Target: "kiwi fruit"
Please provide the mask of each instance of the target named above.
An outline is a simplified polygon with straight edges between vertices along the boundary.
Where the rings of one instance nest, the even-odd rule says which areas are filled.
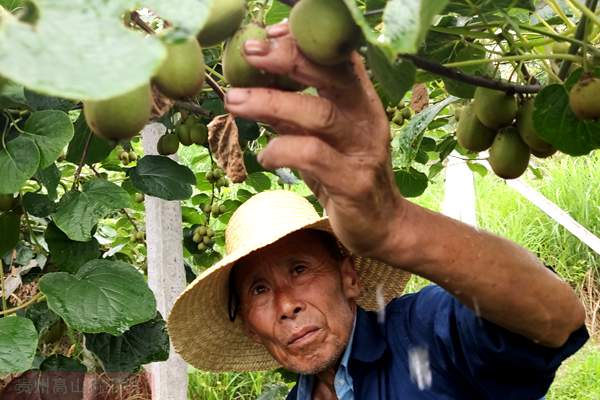
[[[189,38],[186,40],[167,44],[168,56],[155,77],[154,81],[162,93],[171,98],[178,99],[195,96],[201,91],[205,78],[205,65],[202,50],[198,42],[195,38]]]
[[[600,118],[600,79],[586,73],[581,79],[571,90],[569,96],[569,103],[572,110],[579,119],[586,120],[592,120]]]
[[[489,162],[496,175],[504,179],[515,179],[521,176],[527,169],[530,159],[530,149],[522,140],[518,130],[514,127],[509,127],[500,131],[496,137],[490,149],[490,153]]]
[[[185,124],[180,124],[175,130],[175,134],[176,134],[178,138],[180,143],[185,146],[189,146],[195,143],[193,142],[191,135],[190,128],[189,126]]]
[[[486,88],[478,87],[475,92],[474,99],[474,109],[478,119],[486,126],[493,129],[499,129],[511,125],[517,115],[518,107],[517,101],[514,95],[509,95],[504,92]]]
[[[548,156],[553,154],[557,151],[553,146],[542,139],[535,128],[533,120],[534,107],[535,99],[527,99],[520,106],[517,119],[517,127],[522,139],[530,148],[533,154],[537,156],[537,154],[548,154]]]
[[[224,41],[233,35],[239,28],[244,18],[246,9],[246,4],[245,0],[221,0],[214,1],[207,21],[197,37],[198,40],[202,47],[210,47],[218,44]]]
[[[0,212],[4,212],[9,211],[14,207],[15,203],[15,199],[13,194],[0,194]]]
[[[190,137],[193,143],[197,145],[208,145],[208,130],[206,126],[202,124],[198,123],[193,125],[189,128],[190,132]]]
[[[97,135],[105,139],[118,141],[131,138],[138,134],[148,122],[151,116],[152,103],[153,103],[150,85],[149,83],[122,95],[105,100],[97,101],[83,101],[83,108],[86,121],[91,130]]]
[[[358,46],[361,37],[359,28],[356,24],[343,0],[302,0],[292,8],[290,15],[290,29],[302,52],[306,57],[318,64],[328,66],[336,65],[348,60],[352,51]]]
[[[496,131],[485,126],[479,121],[473,109],[473,105],[468,105],[461,110],[459,123],[457,129],[457,139],[460,145],[466,149],[475,152],[480,152],[489,149],[493,142],[496,135]]]
[[[157,150],[159,154],[164,155],[171,155],[177,153],[179,146],[179,137],[175,134],[166,134],[161,136],[157,144]]]

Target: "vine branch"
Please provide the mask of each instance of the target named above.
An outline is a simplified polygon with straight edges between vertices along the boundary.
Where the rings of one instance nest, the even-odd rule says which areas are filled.
[[[223,90],[217,82],[208,74],[206,76],[206,80],[208,84],[219,97],[223,102],[225,98],[225,94]]]
[[[426,71],[454,80],[473,85],[506,92],[514,94],[531,94],[540,92],[543,86],[536,84],[518,84],[505,81],[496,80],[480,76],[469,75],[457,69],[447,67],[415,55],[404,54],[400,57],[410,61],[417,67]]]
[[[83,166],[85,164],[85,160],[87,156],[90,144],[93,136],[93,132],[90,131],[90,132],[86,141],[78,167],[75,174],[73,184],[70,190],[74,190],[77,186],[78,185]]]
[[[208,117],[212,116],[211,112],[196,104],[191,102],[179,101],[175,101],[175,105],[177,108],[186,110],[192,112],[192,113],[202,115]]]
[[[21,309],[23,309],[41,300],[44,296],[41,292],[40,292],[26,302],[16,307],[9,309],[7,309],[0,311],[0,315],[9,315],[14,313]]]
[[[588,18],[586,15],[582,15],[581,19],[577,27],[575,38],[580,41],[583,41],[586,35],[587,28],[588,24]],[[572,61],[566,59],[562,64],[560,68],[558,76],[561,80],[565,80],[568,74],[572,64]],[[569,50],[569,54],[576,55],[579,50],[581,46],[577,43],[572,43]],[[595,11],[598,4],[598,0],[588,0],[586,5],[590,10]]]

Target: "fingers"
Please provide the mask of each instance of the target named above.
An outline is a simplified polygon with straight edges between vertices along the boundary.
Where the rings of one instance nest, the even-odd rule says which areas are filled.
[[[278,126],[294,126],[300,129],[321,134],[326,141],[337,140],[344,122],[335,106],[328,100],[324,98],[296,93],[284,92],[272,89],[262,88],[238,89],[234,88],[229,90],[226,96],[226,109],[237,116]]]
[[[325,67],[317,65],[306,58],[299,49],[286,24],[279,24],[269,28],[268,32],[270,40],[263,41],[251,40],[245,42],[243,49],[246,60],[256,68],[280,75],[285,75],[304,85],[314,87],[320,90],[335,91],[342,90],[353,84],[354,80],[350,79],[352,71],[348,64],[334,67]]]
[[[332,170],[329,166],[336,165],[340,165],[341,159],[341,155],[325,142],[313,136],[280,136],[272,139],[264,150],[259,154],[258,159],[263,167],[271,170],[286,167],[299,170],[304,174],[310,175],[315,182],[318,181],[326,185],[331,179],[330,175]]]

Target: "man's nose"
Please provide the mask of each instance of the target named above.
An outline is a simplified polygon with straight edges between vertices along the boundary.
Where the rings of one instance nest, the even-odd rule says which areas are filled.
[[[304,303],[296,298],[289,290],[282,289],[277,291],[276,299],[279,311],[279,317],[281,321],[289,319],[294,319],[303,311],[305,307]]]

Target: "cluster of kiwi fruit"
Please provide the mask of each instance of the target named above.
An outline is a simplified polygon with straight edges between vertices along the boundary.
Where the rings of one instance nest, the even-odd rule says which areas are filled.
[[[400,102],[396,107],[388,106],[386,109],[386,113],[390,121],[400,126],[404,124],[404,122],[410,120],[413,115],[411,110],[404,102]]]
[[[216,167],[206,173],[205,177],[208,182],[214,184],[216,188],[229,187],[229,182],[225,175],[225,173],[220,167]]]
[[[201,225],[196,228],[193,233],[193,237],[192,238],[193,242],[197,244],[197,249],[200,251],[204,251],[213,246],[215,242],[214,238],[215,232],[209,227],[205,225]]]
[[[136,154],[132,149],[131,151],[121,150],[118,155],[119,160],[120,160],[123,165],[128,165],[132,162],[134,162],[138,160],[137,152]]]
[[[536,130],[533,122],[534,98],[525,98],[520,103],[514,95],[503,92],[485,88],[477,88],[473,101],[464,107],[457,115],[459,121],[456,134],[459,144],[466,149],[475,152],[481,152],[489,149],[489,162],[495,174],[504,179],[515,179],[519,177],[526,171],[529,164],[531,154],[539,158],[546,158],[556,153],[556,149],[540,137]]]
[[[193,116],[189,116],[184,120],[180,121],[175,128],[175,129],[167,131],[167,133],[160,137],[157,144],[157,152],[162,155],[171,155],[177,153],[180,144],[184,146],[199,145],[206,146],[208,143],[208,127],[195,117]]]
[[[241,49],[244,42],[251,39],[265,40],[267,36],[264,26],[252,22],[240,28],[246,13],[246,0],[221,0],[214,2],[206,24],[196,38],[166,41],[167,57],[152,81],[164,95],[174,99],[190,98],[199,94],[205,81],[205,65],[202,48],[214,46],[228,40],[223,55],[223,70],[226,80],[233,86],[245,87],[252,86],[275,87],[286,90],[299,90],[303,88],[288,78],[267,74],[250,66],[243,57]],[[303,53],[312,60],[322,65],[335,65],[348,59],[350,53],[357,45],[360,38],[360,31],[342,0],[301,0],[293,9],[290,16],[290,27]],[[106,139],[116,141],[129,139],[137,134],[149,122],[153,102],[151,86],[149,82],[119,96],[99,101],[84,101],[84,113],[88,124],[94,133]],[[169,152],[174,146],[175,139],[169,138]]]

